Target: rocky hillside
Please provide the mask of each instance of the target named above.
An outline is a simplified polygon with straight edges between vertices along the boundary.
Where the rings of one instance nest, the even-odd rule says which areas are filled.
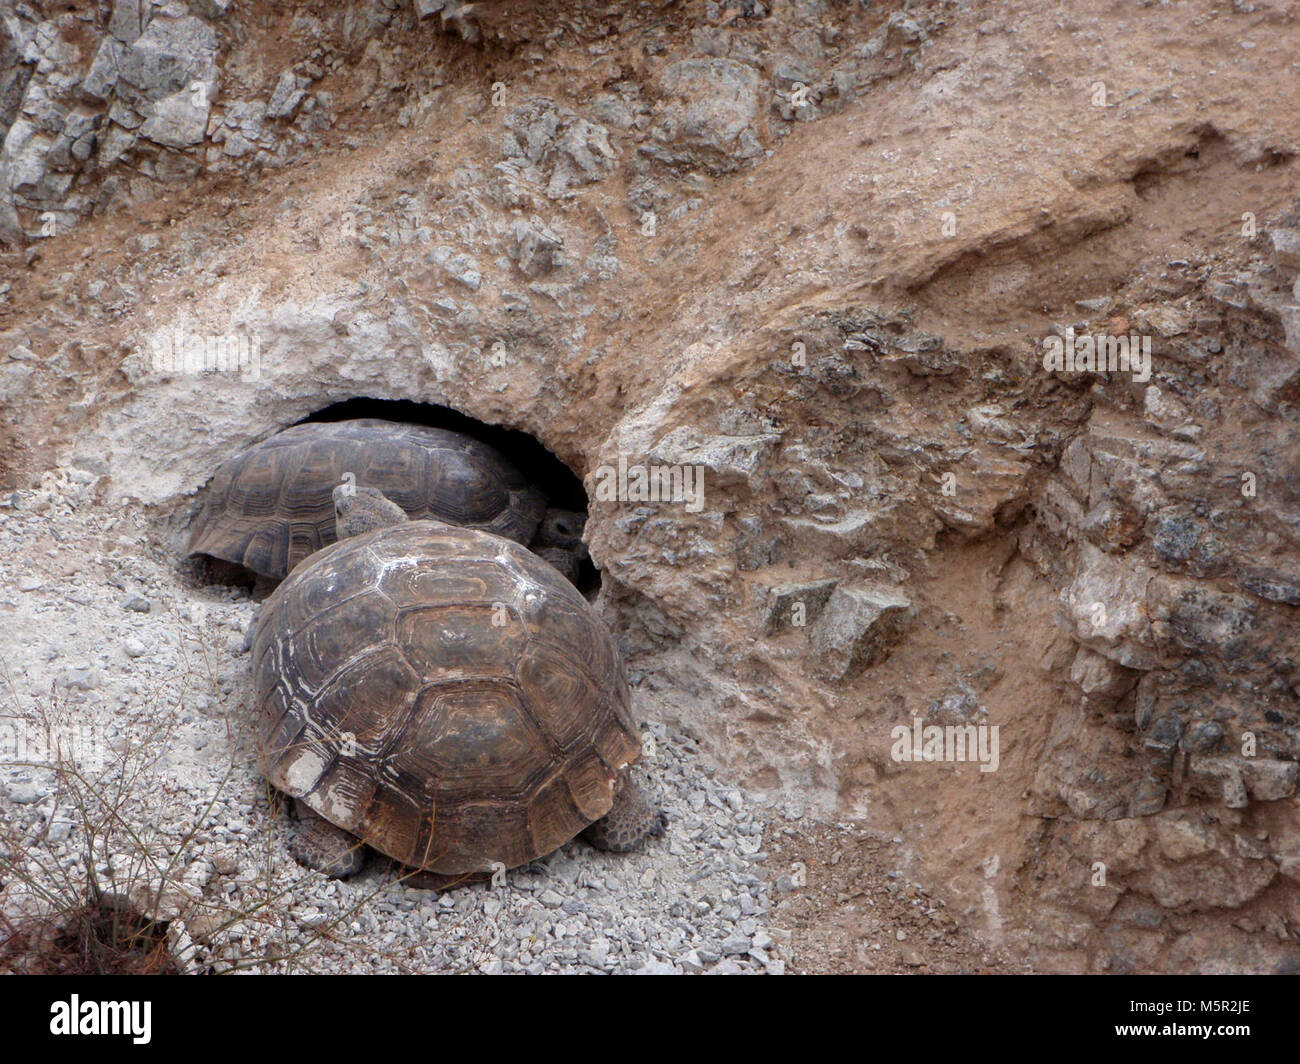
[[[187,814],[231,789],[226,819],[170,846],[194,898],[255,889],[247,852],[261,848],[322,914],[347,906],[287,860],[246,747],[248,595],[207,585],[183,558],[188,526],[216,464],[240,448],[343,402],[404,402],[527,434],[584,482],[601,611],[621,641],[675,825],[663,847],[618,867],[577,847],[519,889],[564,917],[520,917],[473,948],[401,962],[430,967],[781,970],[1277,971],[1300,965],[1300,57],[1300,21],[1287,0],[1039,3],[649,0],[639,2],[124,0],[77,5],[11,0],[0,7],[0,649],[9,714],[57,710],[102,731],[114,752],[148,734],[164,746],[152,768]],[[63,793],[46,772],[12,769],[0,814],[24,847],[73,861]],[[502,919],[519,905],[465,889],[450,906],[396,892],[394,928],[364,909],[359,929],[416,941],[428,918]]]

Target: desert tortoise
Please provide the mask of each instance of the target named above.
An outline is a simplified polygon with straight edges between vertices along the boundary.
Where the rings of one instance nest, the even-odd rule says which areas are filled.
[[[491,532],[525,544],[531,541],[545,513],[546,496],[528,484],[522,474],[491,446],[462,434],[438,428],[373,419],[313,423],[295,425],[232,457],[215,472],[192,533],[188,553],[216,559],[216,568],[239,574],[242,569],[272,581],[283,579],[300,561],[336,539],[332,490],[351,474],[355,481],[378,489],[415,519],[432,518]],[[576,543],[580,545],[582,515],[558,510],[544,526],[549,532],[558,525],[577,530]],[[577,549],[571,537],[561,542],[543,541],[537,545],[548,550]],[[548,559],[563,568],[568,563],[557,553]]]
[[[639,733],[631,717],[629,690],[615,642],[581,595],[548,564],[509,539],[432,520],[408,522],[403,510],[372,488],[339,488],[335,494],[341,540],[309,557],[270,595],[258,621],[253,653],[260,761],[267,780],[297,801],[300,823],[290,847],[298,859],[331,875],[348,875],[360,868],[358,839],[410,868],[452,877],[516,866],[551,852],[579,833],[601,848],[623,852],[664,827],[663,814],[649,806],[627,773],[640,751]]]

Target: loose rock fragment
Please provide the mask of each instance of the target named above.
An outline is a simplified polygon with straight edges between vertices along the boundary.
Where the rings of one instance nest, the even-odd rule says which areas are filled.
[[[909,598],[899,590],[884,587],[854,588],[839,587],[834,590],[812,635],[813,671],[824,680],[837,683],[852,678],[886,658],[905,634],[915,617],[915,610]]]

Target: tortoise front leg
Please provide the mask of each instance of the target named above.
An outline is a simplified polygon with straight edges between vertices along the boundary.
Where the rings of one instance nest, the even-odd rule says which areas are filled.
[[[582,833],[581,837],[596,848],[612,852],[627,852],[635,848],[647,837],[663,835],[667,824],[667,814],[651,803],[637,785],[625,774],[621,781],[609,814],[595,822]]]
[[[365,863],[365,846],[356,837],[325,820],[301,800],[295,800],[297,823],[292,829],[288,844],[289,853],[301,864],[332,878],[346,878],[359,872]]]

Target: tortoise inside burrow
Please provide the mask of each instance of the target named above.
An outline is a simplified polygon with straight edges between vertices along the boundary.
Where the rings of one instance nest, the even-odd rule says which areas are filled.
[[[664,829],[664,815],[648,804],[628,774],[641,749],[624,670],[613,638],[575,588],[533,553],[502,537],[431,520],[413,521],[375,489],[336,490],[340,539],[298,566],[266,601],[252,651],[261,768],[271,784],[295,799],[300,819],[290,845],[295,858],[330,875],[350,875],[362,867],[361,841],[410,868],[453,879],[516,866],[549,853],[579,834],[598,847],[622,852]]]
[[[356,482],[379,489],[413,519],[432,518],[493,533],[529,545],[574,581],[585,552],[581,537],[585,516],[573,511],[547,508],[546,496],[497,450],[477,439],[445,429],[370,418],[335,422],[310,422],[293,426],[237,454],[220,466],[207,487],[205,502],[193,526],[188,554],[207,558],[214,575],[227,580],[258,578],[272,583],[283,579],[299,562],[337,539],[332,491],[350,475]]]

